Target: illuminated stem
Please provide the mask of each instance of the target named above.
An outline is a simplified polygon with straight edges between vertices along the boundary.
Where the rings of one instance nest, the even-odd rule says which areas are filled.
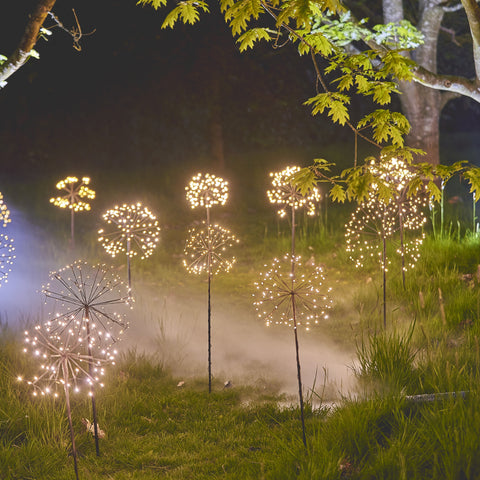
[[[77,454],[75,442],[71,412],[70,400],[69,396],[68,383],[68,371],[66,363],[66,359],[63,359],[62,365],[64,384],[64,388],[68,419],[71,439],[72,449],[72,455],[73,457],[76,480],[79,480],[77,461]]]
[[[405,290],[405,254],[404,237],[403,218],[401,210],[401,205],[399,205],[399,224],[400,240],[401,258],[402,280],[403,287]]]
[[[292,213],[291,218],[292,224],[291,229],[292,227],[291,238],[291,246],[292,266],[292,276],[294,272],[294,267],[295,259],[294,261],[295,253],[295,220],[296,222],[295,213],[295,208],[292,204]]]
[[[384,328],[386,328],[386,239],[384,235],[383,240],[383,253],[382,257],[383,267],[383,318]]]
[[[127,267],[128,283],[129,297],[131,294],[131,269],[130,260],[131,244],[131,240],[128,236],[127,241]]]
[[[95,397],[93,384],[92,386],[92,393],[91,397],[92,403],[92,412],[94,429],[95,447],[97,456],[100,456],[99,444],[98,429],[97,414]],[[91,379],[93,377],[92,370],[92,366],[93,356],[91,347],[90,334],[89,308],[89,307],[87,306],[85,309],[85,316],[87,332],[87,350],[90,361],[89,362],[89,373]]]

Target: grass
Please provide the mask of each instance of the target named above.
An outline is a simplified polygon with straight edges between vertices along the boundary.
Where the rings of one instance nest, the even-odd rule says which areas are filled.
[[[101,443],[102,457],[96,457],[93,441],[79,420],[90,415],[88,401],[76,399],[72,406],[75,417],[78,444],[80,476],[84,479],[112,478],[119,479],[141,478],[145,479],[164,478],[260,478],[272,470],[277,458],[286,455],[282,448],[282,443],[295,446],[300,441],[297,409],[280,409],[276,404],[277,398],[267,392],[248,387],[224,389],[222,384],[216,383],[212,394],[208,394],[203,381],[197,380],[187,381],[183,387],[177,387],[178,382],[150,358],[130,352],[109,375],[107,386],[97,394],[100,427],[108,433]],[[50,399],[32,399],[24,389],[15,384],[11,364],[2,375],[2,388],[0,470],[3,479],[63,479],[72,477],[73,472],[69,452],[69,438],[62,401]],[[11,357],[16,341],[12,340],[2,342],[3,364]],[[309,410],[309,422],[319,415]]]
[[[405,289],[402,284],[398,265],[392,264],[387,280],[387,330],[382,327],[382,284],[377,265],[372,264],[360,271],[350,264],[343,248],[343,225],[351,207],[327,205],[319,219],[299,218],[297,251],[325,266],[328,285],[333,287],[334,307],[329,319],[310,338],[320,341],[324,336],[343,349],[356,352],[354,367],[359,387],[330,407],[322,403],[322,381],[307,398],[307,450],[303,448],[298,408],[289,406],[289,400],[267,381],[225,388],[219,377],[215,379],[213,393],[209,395],[204,377],[175,378],[171,363],[182,363],[181,347],[172,357],[162,353],[167,341],[165,331],[176,318],[168,311],[151,311],[137,304],[138,313],[159,322],[158,357],[129,350],[108,376],[105,388],[97,393],[99,425],[107,434],[101,441],[101,456],[97,458],[92,438],[80,421],[91,417],[89,401],[77,397],[72,404],[79,454],[80,478],[85,479],[280,479],[437,479],[442,478],[471,479],[480,477],[480,448],[477,441],[480,424],[480,399],[477,386],[480,378],[480,288],[477,273],[480,262],[480,239],[462,228],[438,237],[428,234],[416,269],[407,272]],[[20,353],[20,343],[15,333],[4,327],[0,333],[0,472],[1,480],[52,480],[74,478],[66,413],[62,401],[35,400],[16,379],[17,373],[34,373],[35,365]],[[218,221],[230,227],[241,240],[237,264],[229,275],[214,277],[214,297],[232,309],[248,312],[253,281],[264,264],[289,249],[289,225],[276,219],[273,209],[264,206],[257,192],[218,212]],[[189,276],[179,267],[185,233],[196,216],[185,208],[173,186],[178,179],[169,171],[164,176],[173,183],[158,195],[148,184],[141,199],[161,213],[162,243],[148,262],[132,261],[133,289],[146,287],[160,298],[173,293],[185,303],[206,295],[206,284],[199,277]],[[60,210],[43,213],[37,206],[36,219],[58,239],[45,241],[43,251],[61,265],[78,257],[111,262],[121,275],[126,271],[122,258],[112,262],[98,249],[95,232],[99,222],[93,217],[78,215],[77,231],[80,247],[74,254],[63,248],[68,243],[68,220]],[[467,391],[465,399],[448,398],[432,402],[410,402],[406,395]],[[99,195],[98,213],[113,202],[113,189]],[[175,200],[170,212],[160,211],[171,194]],[[182,329],[177,342],[182,345]],[[252,165],[252,170],[265,167]]]

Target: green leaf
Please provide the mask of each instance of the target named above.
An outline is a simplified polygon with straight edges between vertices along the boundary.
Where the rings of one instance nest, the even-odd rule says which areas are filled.
[[[369,127],[373,128],[373,138],[379,143],[386,142],[391,140],[394,145],[401,147],[403,146],[404,142],[403,136],[409,133],[410,125],[405,116],[397,112],[393,112],[389,110],[379,109],[366,116],[358,122],[358,128]]]
[[[427,191],[435,202],[439,202],[441,200],[442,194],[440,189],[434,181],[429,181],[426,186]]]
[[[203,10],[204,12],[208,12],[208,4],[203,1],[195,0],[187,0],[181,2],[168,14],[163,23],[161,29],[169,27],[173,28],[176,22],[180,20],[185,24],[192,24],[196,23],[199,19],[200,15],[199,10]]]
[[[331,42],[323,35],[319,33],[315,33],[309,35],[305,37],[305,41],[310,45],[314,52],[320,54],[324,56],[330,56],[333,52],[333,46]]]
[[[424,186],[424,180],[419,176],[417,176],[410,181],[408,185],[407,193],[407,197],[409,197],[415,195],[420,191],[421,191]]]
[[[233,35],[238,35],[247,30],[249,22],[253,19],[258,19],[260,14],[263,10],[262,9],[260,0],[242,0],[232,3],[232,6],[227,8],[224,15],[226,20],[231,28]]]
[[[138,0],[137,3],[137,5],[151,5],[155,10],[161,7],[166,6],[167,2],[167,0]]]
[[[346,194],[345,190],[341,185],[337,184],[336,184],[330,189],[329,196],[333,201],[341,202],[339,203],[344,203],[346,199]]]
[[[299,189],[300,193],[303,195],[305,195],[315,187],[318,181],[317,177],[310,167],[306,167],[301,169],[296,173],[291,176],[291,181],[294,186]]]
[[[338,83],[338,90],[341,91],[349,90],[353,84],[353,76],[351,75],[345,75],[336,80],[340,81]]]
[[[272,31],[266,28],[254,28],[249,30],[248,30],[242,35],[238,38],[237,43],[240,43],[239,50],[242,52],[249,48],[253,48],[255,43],[261,40],[269,41],[273,38],[269,35]]]
[[[329,92],[320,94],[307,100],[304,104],[307,105],[313,105],[312,114],[315,115],[319,113],[323,113],[326,108],[328,111],[328,116],[332,117],[333,121],[338,123],[344,125],[349,118],[348,110],[346,105],[350,103],[350,98],[347,96],[339,93]]]

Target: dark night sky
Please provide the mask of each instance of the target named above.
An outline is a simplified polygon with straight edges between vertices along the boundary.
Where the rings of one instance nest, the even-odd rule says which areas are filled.
[[[228,29],[218,15],[205,16],[197,26],[180,26],[173,31],[160,28],[165,13],[136,6],[134,0],[64,0],[58,2],[54,11],[67,27],[75,24],[71,7],[75,7],[83,31],[94,33],[81,39],[82,51],[75,51],[67,34],[56,27],[48,41],[39,41],[40,60],[32,60],[11,78],[7,87],[0,92],[0,140],[2,144],[2,169],[4,175],[13,176],[18,173],[36,175],[52,172],[69,173],[81,164],[86,169],[108,169],[121,166],[149,167],[208,158],[214,147],[212,124],[221,122],[226,164],[241,153],[287,149],[319,150],[317,156],[322,156],[322,148],[336,144],[343,145],[350,134],[340,127],[332,128],[327,118],[312,118],[302,102],[314,93],[313,75],[307,59],[299,59],[292,47],[276,50],[267,47],[241,55],[235,46]],[[16,45],[23,31],[28,12],[35,0],[8,3],[9,14],[2,16],[0,32],[0,53],[8,55]],[[442,126],[447,130],[479,130],[480,114],[464,99],[446,109]]]

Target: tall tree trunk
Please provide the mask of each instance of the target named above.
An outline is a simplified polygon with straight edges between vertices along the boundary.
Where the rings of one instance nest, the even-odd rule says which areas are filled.
[[[401,93],[400,98],[401,106],[411,125],[411,130],[407,138],[407,145],[425,150],[427,155],[425,160],[433,164],[439,164],[439,123],[441,111],[444,105],[441,92],[424,86],[415,82],[400,82],[400,89]],[[412,57],[418,64],[432,72],[437,73],[437,42],[444,11],[440,6],[441,0],[419,0],[420,18],[417,27],[424,35],[424,43],[413,52]],[[383,0],[383,7],[384,23],[399,22],[404,19],[403,0]]]
[[[407,137],[406,141],[409,146],[422,149],[426,152],[426,157],[421,159],[435,165],[439,163],[439,141],[440,137],[439,126],[440,116],[442,107],[441,102],[441,93],[437,91],[414,82],[408,83],[403,81],[400,86],[401,95],[400,99],[403,111],[411,125],[411,130]]]

